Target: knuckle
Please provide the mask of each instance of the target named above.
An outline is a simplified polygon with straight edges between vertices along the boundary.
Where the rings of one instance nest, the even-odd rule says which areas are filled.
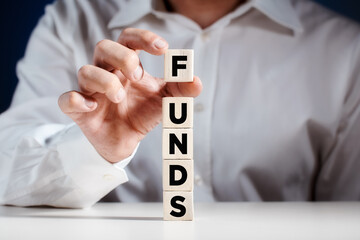
[[[105,39],[102,39],[104,40],[99,40],[101,41],[97,42],[95,49],[101,52],[102,52],[106,50],[109,43],[109,40]]]
[[[135,65],[138,65],[139,64],[139,60],[138,56],[134,51],[130,50],[125,54],[125,55],[123,59],[123,63],[127,68],[131,68]]]
[[[133,33],[134,28],[126,28],[121,32],[120,36],[122,36],[130,34],[132,31]]]
[[[79,100],[77,94],[74,92],[69,92],[67,98],[67,103],[69,104],[67,104],[69,108],[73,108],[78,105]]]
[[[154,40],[155,36],[153,33],[147,30],[144,30],[141,34],[140,36],[142,41],[147,42],[152,42]]]
[[[81,78],[88,78],[86,77],[91,76],[92,72],[92,66],[90,65],[85,65],[81,67],[78,72],[78,77]]]
[[[107,93],[112,92],[117,88],[117,84],[116,81],[112,80],[108,80],[110,81],[106,81],[104,84],[105,92]]]
[[[125,40],[128,35],[131,35],[131,31],[132,33],[134,29],[132,28],[126,28],[122,30],[118,38],[118,42],[121,43],[125,42],[127,40]]]

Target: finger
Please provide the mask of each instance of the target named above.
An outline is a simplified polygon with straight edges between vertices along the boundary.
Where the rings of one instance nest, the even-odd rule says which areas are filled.
[[[70,115],[73,113],[79,113],[90,112],[96,109],[97,105],[96,101],[90,97],[84,95],[78,92],[74,91],[70,91],[65,93],[60,96],[58,100],[58,104],[60,108],[65,114]]]
[[[195,76],[194,75],[193,82],[168,82],[166,85],[166,93],[165,95],[173,96],[174,97],[196,97],[201,94],[202,88],[202,83],[199,77]]]
[[[160,55],[164,54],[166,49],[168,48],[168,44],[164,39],[152,32],[147,30],[132,28],[127,28],[122,31],[122,32],[118,39],[118,42],[123,45],[131,49],[136,50],[143,50],[151,54],[156,55]]]
[[[126,93],[119,79],[116,75],[98,67],[90,65],[82,66],[78,72],[78,80],[79,86],[81,91],[88,95],[91,95],[95,93],[101,93],[106,95],[109,100],[115,103],[121,102],[125,97]]]
[[[111,71],[115,69],[120,70],[127,79],[134,81],[138,81],[142,79],[144,70],[141,66],[139,58],[135,51],[128,48],[116,42],[109,40],[104,40],[100,41],[95,47],[94,60],[95,65],[108,71]]]

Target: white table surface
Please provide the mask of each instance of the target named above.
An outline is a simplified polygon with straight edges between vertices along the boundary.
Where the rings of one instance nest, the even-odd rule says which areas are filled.
[[[183,240],[192,239],[300,239],[334,239],[339,240],[360,239],[360,202],[342,203],[338,202],[328,203],[309,203],[294,202],[290,203],[195,203],[195,220],[191,222],[168,222],[162,220],[162,204],[158,203],[100,203],[89,209],[80,210],[76,209],[32,208],[24,208],[4,206],[0,206],[0,240],[15,239],[27,240],[28,239],[45,240],[68,239],[74,240],[83,239],[92,240],[115,239],[119,240],[126,239],[179,239]]]

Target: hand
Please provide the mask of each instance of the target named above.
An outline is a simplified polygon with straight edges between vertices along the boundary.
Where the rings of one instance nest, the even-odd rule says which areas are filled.
[[[162,55],[168,47],[167,42],[155,34],[149,31],[129,28],[122,32],[117,42],[102,40],[96,45],[94,56],[94,65],[85,65],[78,71],[78,80],[80,92],[74,91],[66,92],[59,97],[59,105],[62,111],[70,117],[81,129],[84,134],[102,157],[113,164],[131,155],[138,143],[161,121],[162,109],[162,98],[168,96],[180,96],[195,97],[199,95],[202,89],[202,84],[199,78],[194,76],[194,82],[178,83],[166,83],[163,79],[154,77],[143,70],[138,55],[139,51],[143,50],[154,55]]]

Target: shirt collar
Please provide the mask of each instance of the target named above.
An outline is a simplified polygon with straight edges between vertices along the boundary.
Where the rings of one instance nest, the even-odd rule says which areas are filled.
[[[255,8],[264,14],[272,20],[285,27],[289,28],[295,32],[302,32],[303,30],[302,25],[294,8],[292,1],[288,0],[249,0],[250,5]],[[108,25],[108,28],[113,29],[111,28],[123,27],[131,24],[135,22],[143,17],[156,11],[165,11],[165,7],[162,0],[146,0],[148,1],[140,0],[129,0],[120,2],[120,10],[113,16]]]
[[[108,28],[112,29],[113,28],[121,27],[129,25],[135,22],[143,17],[148,14],[152,12],[153,8],[152,3],[150,0],[143,1],[145,0],[130,0],[126,1],[122,1],[120,2],[119,11],[113,16],[108,24]]]
[[[264,14],[272,20],[279,24],[291,29],[295,32],[302,32],[303,28],[297,13],[292,3],[294,1],[286,0],[253,0],[253,6]]]

